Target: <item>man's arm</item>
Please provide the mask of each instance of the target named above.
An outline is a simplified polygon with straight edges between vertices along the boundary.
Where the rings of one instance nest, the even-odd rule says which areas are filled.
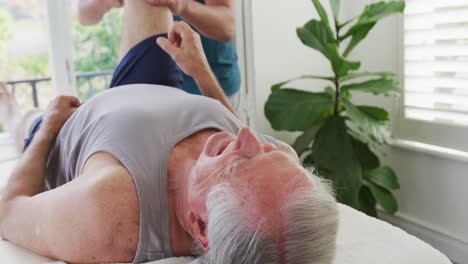
[[[206,5],[193,0],[146,0],[149,4],[169,7],[174,14],[181,17],[196,28],[201,34],[209,38],[224,42],[228,42],[233,38],[235,29],[235,23],[234,0],[206,0]]]
[[[66,121],[77,108],[80,103],[76,97],[64,96],[56,98],[50,105],[45,115],[42,127],[36,135],[32,143],[22,156],[19,161],[11,176],[2,196],[1,202],[8,202],[18,197],[25,196],[33,196],[43,191],[44,187],[44,180],[46,163],[50,149],[56,138],[61,128]]]
[[[237,116],[238,116],[236,112],[225,95],[219,83],[211,70],[203,50],[199,34],[194,31],[184,22],[176,22],[169,33],[169,39],[162,37],[158,38],[157,42],[160,47],[168,53],[185,73],[194,79],[203,95],[219,101],[230,111]]]
[[[44,192],[44,180],[46,163],[50,149],[63,125],[80,104],[76,97],[58,97],[49,107],[44,116],[43,124],[12,174],[0,200],[0,236],[38,254],[71,262],[128,262],[133,259],[138,241],[138,201],[133,181],[124,167],[116,160],[101,154],[98,167],[86,172],[75,180],[53,190]]]
[[[0,219],[0,230],[2,238],[31,251],[37,254],[71,263],[112,263],[117,262],[127,263],[132,261],[135,256],[138,242],[139,226],[139,210],[137,193],[132,178],[123,166],[119,165],[112,161],[108,162],[112,157],[102,158],[102,152],[100,158],[89,158],[98,160],[98,165],[92,170],[85,172],[74,180],[55,189],[32,196],[22,196],[3,204]]]

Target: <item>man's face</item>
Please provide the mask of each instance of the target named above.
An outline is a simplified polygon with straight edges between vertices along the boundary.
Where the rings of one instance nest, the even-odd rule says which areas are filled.
[[[212,135],[206,142],[204,148],[194,168],[190,186],[190,199],[200,211],[206,213],[205,203],[207,195],[213,186],[225,182],[238,191],[243,201],[249,201],[249,205],[253,211],[258,211],[259,207],[281,208],[273,205],[279,202],[283,202],[286,195],[299,187],[309,184],[305,175],[305,171],[293,155],[282,150],[270,143],[261,144],[249,128],[242,128],[236,137],[224,131]]]

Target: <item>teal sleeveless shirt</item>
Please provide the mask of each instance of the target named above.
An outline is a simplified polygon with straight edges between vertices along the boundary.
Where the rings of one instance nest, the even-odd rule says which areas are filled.
[[[241,82],[240,77],[240,72],[237,60],[238,58],[232,41],[227,43],[222,42],[210,39],[202,35],[201,36],[202,44],[209,63],[211,67],[226,95],[230,96],[234,94],[239,90]],[[194,80],[190,77],[184,74],[184,90],[192,94],[201,94],[199,89]],[[183,19],[179,17],[175,17],[175,20],[182,21]],[[204,0],[195,0],[198,2],[204,4]]]

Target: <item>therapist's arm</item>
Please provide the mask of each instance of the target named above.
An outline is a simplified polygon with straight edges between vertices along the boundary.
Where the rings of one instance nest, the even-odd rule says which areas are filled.
[[[203,35],[211,39],[226,42],[232,40],[235,30],[235,21],[234,0],[205,0],[206,4],[202,4],[194,0],[146,0],[149,4],[169,7],[174,14],[181,17],[186,21],[193,26]]]
[[[159,46],[169,54],[183,71],[194,79],[200,89],[202,95],[212,98],[219,101],[230,111],[235,115],[238,116],[236,112],[225,95],[219,83],[211,69],[204,53],[199,34],[192,30],[189,25],[184,22],[175,22],[169,33],[168,39],[163,37],[158,38],[157,42]]]

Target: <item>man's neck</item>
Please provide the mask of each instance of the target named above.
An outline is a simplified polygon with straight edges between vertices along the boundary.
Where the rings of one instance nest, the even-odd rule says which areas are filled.
[[[188,223],[187,214],[190,208],[188,198],[190,181],[194,166],[201,152],[208,137],[217,132],[211,129],[200,131],[185,139],[178,143],[171,152],[169,159],[168,178],[168,189],[169,201],[171,244],[174,256],[186,256],[192,254],[194,238],[194,233],[191,227]]]

